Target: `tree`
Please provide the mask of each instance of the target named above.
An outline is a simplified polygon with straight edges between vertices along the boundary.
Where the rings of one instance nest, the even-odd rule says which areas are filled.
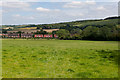
[[[82,34],[82,30],[80,29],[73,29],[71,32],[71,34]]]
[[[58,31],[57,30],[57,34],[60,39],[69,39],[70,38],[70,34],[68,30],[62,29]]]
[[[6,29],[2,29],[2,33],[5,33],[6,35],[7,31]]]
[[[111,29],[106,26],[105,26],[101,28],[100,29],[100,33],[102,40],[110,40],[111,33]]]
[[[89,26],[83,30],[83,39],[92,40],[97,40],[101,39],[100,36],[100,31],[98,27]]]
[[[65,26],[65,29],[69,31],[70,32],[71,32],[73,28],[74,27],[68,24]]]
[[[52,31],[52,35],[54,38],[54,34],[55,35],[57,31]]]
[[[90,26],[86,27],[83,31],[83,35],[82,33],[83,36],[83,39],[89,39],[90,40],[92,30],[92,26]]]
[[[21,34],[24,33],[20,31],[16,32],[18,33],[21,38]]]
[[[37,27],[37,29],[40,29],[40,27]]]
[[[48,34],[45,30],[44,32],[42,28],[40,31],[35,32],[35,34],[44,34],[42,35],[47,34]]]
[[[73,29],[71,32],[71,39],[77,40],[82,39],[82,35],[80,34],[82,34],[82,30],[80,29]]]
[[[117,26],[114,26],[111,30],[111,35],[110,36],[111,40],[118,40],[117,34],[118,36],[118,31]]]

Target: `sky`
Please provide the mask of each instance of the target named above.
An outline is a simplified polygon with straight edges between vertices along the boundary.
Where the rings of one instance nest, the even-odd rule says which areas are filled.
[[[53,23],[66,22],[80,20],[97,19],[101,19],[112,16],[117,16],[118,14],[118,0],[111,0],[107,1],[101,0],[82,0],[60,0],[62,1],[56,0],[48,0],[43,2],[43,0],[25,0],[27,1],[19,0],[9,0],[9,3],[8,0],[4,0],[1,4],[0,2],[0,13],[1,21],[0,19],[1,24],[5,25],[24,24],[48,24]]]

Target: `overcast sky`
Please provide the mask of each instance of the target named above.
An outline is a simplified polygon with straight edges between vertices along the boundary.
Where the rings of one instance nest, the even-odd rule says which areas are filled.
[[[105,18],[111,16],[117,16],[118,14],[118,0],[109,0],[109,2],[105,2],[101,0],[101,1],[96,0],[94,1],[86,0],[88,1],[78,0],[74,1],[70,0],[65,0],[61,2],[59,2],[59,0],[57,0],[57,2],[54,1],[56,0],[52,0],[52,2],[51,2],[48,0],[48,2],[41,2],[38,0],[34,0],[35,1],[37,2],[33,2],[33,0],[32,0],[29,0],[29,2],[22,2],[22,0],[14,0],[7,2],[9,0],[4,0],[3,4],[0,4],[0,5],[2,8],[1,10],[0,8],[0,12],[2,12],[2,14],[0,13],[1,18],[2,16],[2,24],[44,24],[60,22],[69,21],[81,20],[92,19],[98,19]]]

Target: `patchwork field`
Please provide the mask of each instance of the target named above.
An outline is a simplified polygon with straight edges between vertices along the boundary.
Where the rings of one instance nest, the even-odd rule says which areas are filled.
[[[118,77],[117,54],[118,48],[118,42],[108,41],[86,41],[74,40],[76,41],[70,40],[13,40],[7,39],[9,40],[2,40],[2,69],[3,67],[2,72],[4,78],[114,78]]]

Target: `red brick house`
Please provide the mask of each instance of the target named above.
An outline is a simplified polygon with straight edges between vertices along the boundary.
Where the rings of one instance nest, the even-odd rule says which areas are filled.
[[[32,37],[39,38],[58,38],[58,37],[55,33],[54,35],[50,34],[44,34],[46,35],[40,34],[35,34],[35,35],[32,33],[24,33],[20,34],[16,33],[10,33],[6,34],[1,34],[0,37],[1,35],[4,39],[5,37],[8,38],[6,37],[11,38],[34,38]]]
[[[44,38],[52,38],[52,35],[46,34],[45,33]]]
[[[43,35],[41,34],[35,34],[34,37],[37,38],[35,37],[42,38],[43,38]]]
[[[55,34],[54,33],[54,38],[58,38],[59,37]]]
[[[8,34],[0,34],[0,37],[4,37],[2,38],[8,37]]]

